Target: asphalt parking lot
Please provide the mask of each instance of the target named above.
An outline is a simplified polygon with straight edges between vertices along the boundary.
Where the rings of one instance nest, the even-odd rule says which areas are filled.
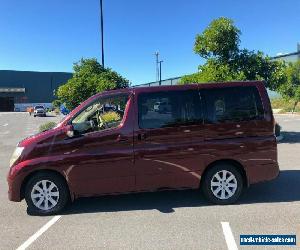
[[[0,238],[0,249],[16,249],[21,246],[30,249],[161,249],[236,249],[235,245],[240,249],[264,249],[260,247],[244,247],[239,245],[239,234],[297,234],[299,249],[300,232],[300,116],[286,115],[277,115],[276,119],[282,127],[284,137],[278,144],[279,163],[282,172],[276,180],[269,182],[255,185],[246,190],[238,204],[227,206],[219,206],[208,204],[197,191],[174,191],[125,195],[80,199],[76,201],[60,216],[39,217],[27,215],[25,201],[15,203],[8,201],[6,177],[8,170],[10,157],[18,141],[25,137],[37,132],[39,125],[48,121],[58,121],[59,117],[33,117],[25,113],[0,113],[0,223],[1,227]],[[290,249],[287,247],[279,247],[275,249]],[[265,249],[274,249],[274,247],[265,247]]]

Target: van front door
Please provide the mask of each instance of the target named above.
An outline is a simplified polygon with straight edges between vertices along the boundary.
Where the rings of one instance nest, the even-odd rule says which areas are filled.
[[[133,115],[130,107],[131,103],[131,97],[127,94],[116,95],[100,98],[81,111],[72,121],[72,125],[75,133],[74,137],[67,138],[61,142],[61,147],[55,147],[60,151],[65,151],[62,155],[64,163],[70,166],[68,170],[68,182],[71,183],[73,189],[78,196],[85,196],[133,191],[135,186],[135,175],[133,157]]]

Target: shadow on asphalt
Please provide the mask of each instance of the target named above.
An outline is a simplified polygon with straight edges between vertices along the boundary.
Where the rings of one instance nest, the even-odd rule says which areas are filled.
[[[77,200],[71,205],[67,209],[63,214],[74,214],[87,213],[108,212],[128,211],[137,210],[151,210],[156,209],[163,213],[170,213],[175,212],[174,208],[185,207],[215,206],[208,203],[200,192],[196,190],[184,190],[182,191],[170,191],[147,193],[108,196],[104,196],[97,198],[82,198]],[[300,182],[300,170],[286,170],[281,172],[278,178],[272,181],[254,185],[247,189],[236,205],[245,204],[267,203],[286,202],[300,201],[299,180]]]
[[[283,144],[281,143],[288,143],[292,144],[296,143],[300,143],[300,132],[288,131],[283,131],[280,133],[283,137],[284,138],[277,143]]]

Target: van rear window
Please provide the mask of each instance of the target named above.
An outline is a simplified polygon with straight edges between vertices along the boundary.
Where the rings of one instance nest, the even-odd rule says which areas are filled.
[[[202,95],[204,96],[206,109],[205,122],[208,123],[214,123],[225,122],[238,121],[261,120],[264,116],[264,112],[260,96],[256,87],[248,86],[243,87],[229,87],[214,89],[207,89],[202,91]]]

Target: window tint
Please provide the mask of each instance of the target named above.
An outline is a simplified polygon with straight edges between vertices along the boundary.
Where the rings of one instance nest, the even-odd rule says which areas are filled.
[[[142,128],[154,128],[171,127],[185,125],[190,125],[195,124],[202,123],[202,112],[199,94],[198,90],[188,90],[186,91],[176,91],[144,93],[140,94],[138,99],[139,117],[139,126]]]
[[[255,87],[227,87],[225,88],[211,89],[203,90],[202,93],[204,94],[206,106],[206,116],[205,121],[209,123],[223,122],[238,121],[246,121],[253,120],[262,119],[264,115],[263,109],[260,97],[258,91]]]

